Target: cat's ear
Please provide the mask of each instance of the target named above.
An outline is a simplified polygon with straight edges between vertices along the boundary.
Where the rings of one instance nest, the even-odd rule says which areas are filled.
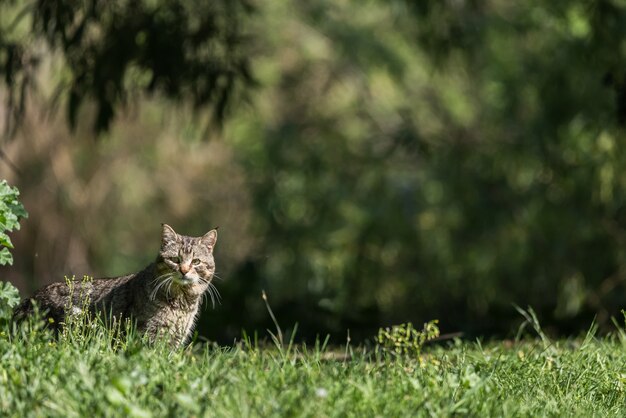
[[[201,241],[204,245],[208,246],[210,251],[212,252],[216,242],[217,238],[217,229],[213,229],[207,233],[202,237],[201,236]]]
[[[177,241],[178,237],[177,233],[173,230],[173,228],[166,224],[162,224],[162,238],[161,242],[163,247],[169,243]]]

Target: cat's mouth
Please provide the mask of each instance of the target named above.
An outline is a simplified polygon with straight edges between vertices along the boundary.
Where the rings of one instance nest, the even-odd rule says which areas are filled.
[[[191,285],[197,282],[198,280],[194,278],[186,276],[179,274],[174,275],[174,280],[178,283],[184,285]]]

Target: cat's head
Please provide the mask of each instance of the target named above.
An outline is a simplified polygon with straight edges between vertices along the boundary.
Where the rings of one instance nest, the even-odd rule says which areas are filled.
[[[161,246],[157,262],[158,276],[170,281],[182,288],[193,288],[199,291],[204,291],[210,284],[215,272],[215,264],[213,256],[213,251],[217,238],[217,231],[213,229],[201,237],[191,237],[178,234],[168,224],[162,224],[162,233]]]

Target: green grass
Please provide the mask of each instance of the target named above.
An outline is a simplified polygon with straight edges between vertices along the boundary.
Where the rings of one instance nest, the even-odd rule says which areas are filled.
[[[177,416],[309,416],[313,417],[336,416],[449,416],[454,415],[491,416],[626,416],[626,347],[619,336],[597,340],[591,332],[584,340],[550,341],[543,334],[541,339],[487,344],[455,341],[443,346],[427,346],[420,354],[398,357],[375,348],[339,348],[337,354],[349,353],[348,359],[332,360],[332,350],[300,345],[282,349],[269,347],[262,349],[243,343],[233,348],[220,348],[201,344],[173,352],[165,345],[146,347],[137,336],[118,339],[97,324],[73,327],[56,340],[39,328],[22,327],[15,335],[3,330],[0,337],[0,415],[13,417],[46,416],[70,417],[77,416]]]

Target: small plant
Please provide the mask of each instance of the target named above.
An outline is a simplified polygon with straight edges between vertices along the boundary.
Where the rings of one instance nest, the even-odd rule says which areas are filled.
[[[438,326],[438,320],[432,320],[424,324],[422,331],[418,331],[410,322],[385,328],[380,328],[376,340],[379,347],[384,351],[400,356],[419,356],[422,348],[425,343],[438,337],[440,333]]]
[[[18,200],[19,192],[17,188],[9,186],[5,179],[0,182],[0,265],[13,264],[13,259],[9,249],[13,249],[13,245],[7,233],[15,230],[19,230],[20,226],[19,223],[20,219],[26,218],[27,214],[23,206]]]
[[[135,330],[132,323],[129,319],[117,320],[111,312],[107,313],[91,310],[91,299],[89,291],[94,278],[85,275],[80,281],[73,276],[70,278],[66,276],[65,281],[68,287],[70,296],[65,307],[66,315],[61,327],[60,340],[66,343],[86,348],[103,341],[115,351],[126,348],[130,345],[138,343],[142,336],[135,337]]]
[[[64,308],[66,313],[65,319],[62,324],[62,330],[61,337],[67,339],[69,338],[84,337],[87,333],[90,323],[95,323],[89,310],[90,298],[89,294],[84,292],[85,286],[93,280],[88,276],[84,276],[78,287],[79,294],[77,299],[80,304],[74,305],[77,280],[73,275],[71,278],[65,276],[65,282],[68,288],[69,296],[68,301]]]
[[[0,282],[0,329],[4,329],[5,325],[9,322],[11,318],[13,313],[13,309],[19,304],[20,300],[19,292],[11,283],[7,282]]]

